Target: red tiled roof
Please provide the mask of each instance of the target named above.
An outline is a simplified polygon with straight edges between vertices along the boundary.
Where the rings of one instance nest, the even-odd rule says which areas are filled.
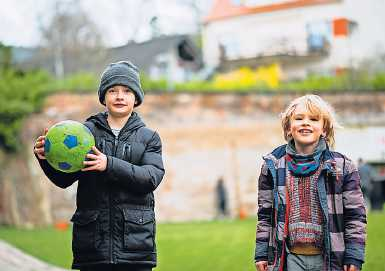
[[[302,0],[292,1],[284,0],[280,3],[274,4],[249,7],[242,5],[237,6],[231,3],[231,0],[215,0],[214,4],[210,12],[204,21],[207,23],[214,21],[221,20],[228,18],[251,14],[273,12],[275,11],[289,9],[314,5],[326,4],[338,2],[342,0]]]

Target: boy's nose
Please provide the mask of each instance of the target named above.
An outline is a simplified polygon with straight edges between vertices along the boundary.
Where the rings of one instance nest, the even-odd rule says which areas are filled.
[[[116,97],[117,98],[123,98],[123,92],[119,91],[118,90]]]

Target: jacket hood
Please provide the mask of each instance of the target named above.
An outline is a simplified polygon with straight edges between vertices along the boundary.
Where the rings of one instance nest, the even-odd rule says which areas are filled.
[[[141,119],[138,113],[134,112],[132,112],[132,113],[126,124],[124,126],[121,131],[133,131],[145,126],[144,122]],[[92,122],[96,125],[100,126],[106,130],[111,131],[111,129],[107,121],[108,113],[106,112],[101,112],[97,114],[91,116],[85,121],[89,121]]]

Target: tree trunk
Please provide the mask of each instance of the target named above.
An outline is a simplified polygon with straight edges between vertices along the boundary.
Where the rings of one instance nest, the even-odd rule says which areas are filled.
[[[17,202],[15,193],[14,188],[12,182],[7,175],[6,170],[9,166],[9,159],[5,159],[6,156],[7,155],[0,151],[0,163],[2,166],[0,170],[0,196],[1,194],[0,201],[0,223],[3,224],[19,226],[20,224],[20,217],[17,206]]]
[[[44,226],[52,224],[52,216],[50,206],[49,191],[49,187],[39,178],[36,165],[33,164],[35,159],[32,154],[20,153],[16,154],[2,154],[1,162],[2,166],[0,173],[0,223],[13,226],[29,228],[39,226]]]
[[[51,209],[50,190],[48,183],[44,182],[41,177],[41,170],[35,157],[32,151],[28,155],[27,163],[28,161],[28,171],[30,175],[28,179],[30,183],[32,192],[33,192],[33,197],[36,201],[34,220],[33,224],[44,226],[49,225],[53,222]]]
[[[7,225],[21,226],[21,222],[20,215],[18,209],[18,203],[16,197],[15,190],[11,180],[7,177],[3,177],[2,179],[1,186],[2,201],[3,213],[3,220],[2,222]]]

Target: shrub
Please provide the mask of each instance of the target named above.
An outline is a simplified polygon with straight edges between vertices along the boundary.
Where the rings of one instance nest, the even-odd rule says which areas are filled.
[[[8,152],[16,151],[20,145],[18,136],[22,123],[23,118],[34,111],[38,111],[44,98],[49,92],[48,86],[51,81],[50,77],[47,73],[40,71],[35,71],[27,73],[22,73],[7,69],[0,72],[0,93],[1,97],[0,102],[0,148],[1,148]]]

